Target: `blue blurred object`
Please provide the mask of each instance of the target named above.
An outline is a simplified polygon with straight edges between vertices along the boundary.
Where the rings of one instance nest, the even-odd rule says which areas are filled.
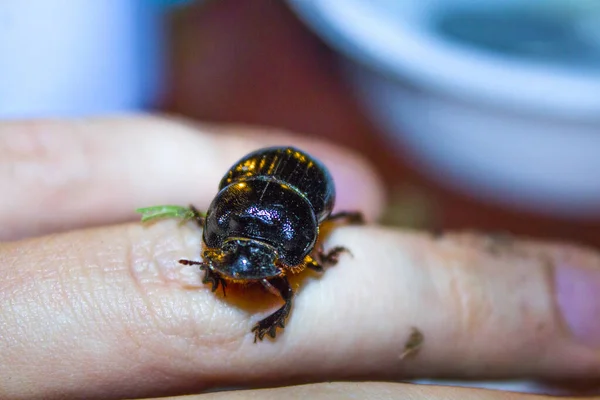
[[[287,0],[292,9],[333,47],[345,56],[342,63],[346,78],[367,112],[398,147],[398,154],[443,185],[484,201],[531,212],[570,218],[600,218],[600,67],[600,0]]]
[[[544,7],[534,6],[530,3],[528,7],[513,4],[503,5],[501,10],[497,7],[458,8],[439,15],[433,22],[433,30],[437,30],[441,35],[460,44],[472,46],[480,50],[504,55],[509,57],[526,59],[530,61],[583,70],[600,70],[600,42],[589,39],[593,36],[582,34],[580,21],[581,15],[567,12],[563,9],[552,7],[547,2]]]
[[[142,110],[153,107],[160,96],[163,70],[164,36],[162,17],[170,5],[179,5],[182,1],[136,0],[102,1],[91,0],[3,0],[0,4],[0,118],[54,117],[75,116]]]

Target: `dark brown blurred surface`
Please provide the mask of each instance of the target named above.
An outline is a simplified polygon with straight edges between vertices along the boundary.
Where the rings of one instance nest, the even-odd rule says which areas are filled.
[[[305,27],[282,2],[266,0],[221,0],[202,2],[182,9],[173,15],[170,26],[172,59],[165,109],[203,121],[247,123],[288,129],[302,134],[326,138],[357,150],[373,162],[390,189],[391,206],[384,222],[393,224],[434,229],[473,229],[510,232],[540,237],[564,239],[600,246],[600,218],[587,222],[572,222],[524,214],[481,203],[440,187],[409,167],[400,155],[390,150],[390,145],[361,112],[350,91],[345,86],[336,68],[336,55]]]

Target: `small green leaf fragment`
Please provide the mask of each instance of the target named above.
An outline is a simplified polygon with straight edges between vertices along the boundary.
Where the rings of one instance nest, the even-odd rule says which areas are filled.
[[[136,212],[142,214],[141,221],[144,222],[157,219],[176,218],[180,219],[187,220],[194,218],[194,212],[190,208],[186,207],[179,206],[173,205],[162,205],[160,206],[153,206],[144,208],[140,208],[136,210]]]

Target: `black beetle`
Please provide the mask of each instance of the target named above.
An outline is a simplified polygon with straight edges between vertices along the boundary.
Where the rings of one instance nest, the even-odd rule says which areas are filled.
[[[363,217],[361,212],[343,212],[332,214],[335,198],[334,182],[327,168],[320,162],[306,153],[293,147],[270,147],[257,150],[247,155],[232,166],[219,183],[219,191],[204,215],[192,206],[186,208],[175,206],[158,206],[136,210],[144,214],[143,221],[160,217],[176,217],[195,220],[203,229],[203,261],[179,260],[183,265],[197,265],[206,272],[202,283],[211,283],[213,293],[221,285],[224,293],[228,282],[240,283],[259,282],[272,293],[282,297],[285,303],[280,309],[257,323],[252,330],[255,335],[254,341],[263,339],[266,333],[274,339],[277,327],[284,328],[286,319],[290,312],[294,293],[285,274],[299,272],[307,268],[321,272],[325,266],[334,265],[342,252],[347,251],[345,247],[335,247],[327,251],[316,245],[321,224],[335,220],[344,220],[350,223],[363,223]]]

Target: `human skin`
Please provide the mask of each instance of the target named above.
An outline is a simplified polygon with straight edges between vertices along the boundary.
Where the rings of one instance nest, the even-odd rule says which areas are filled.
[[[0,398],[130,398],[172,396],[226,388],[245,388],[249,390],[199,394],[199,399],[254,398],[346,398],[352,394],[362,398],[489,399],[529,399],[528,395],[484,390],[397,383],[412,378],[477,379],[511,378],[550,381],[594,381],[600,378],[599,317],[600,255],[593,249],[566,243],[551,243],[522,238],[503,238],[466,231],[435,236],[422,232],[383,228],[372,223],[383,206],[382,188],[374,172],[357,155],[316,140],[255,128],[207,126],[152,116],[121,116],[82,120],[1,122],[0,127],[0,260]],[[137,222],[133,209],[156,204],[190,204],[205,210],[215,193],[220,177],[233,162],[253,149],[274,144],[296,144],[329,165],[338,189],[337,210],[362,210],[370,222],[365,226],[339,226],[325,240],[326,247],[344,245],[352,251],[322,275],[307,273],[292,278],[297,295],[291,317],[275,339],[253,344],[252,325],[279,305],[277,298],[256,287],[228,289],[227,299],[201,283],[202,275],[196,268],[177,264],[179,258],[199,259],[201,228],[168,220],[146,225]],[[413,327],[425,337],[417,352],[403,357]],[[257,388],[285,386],[264,391]]]

